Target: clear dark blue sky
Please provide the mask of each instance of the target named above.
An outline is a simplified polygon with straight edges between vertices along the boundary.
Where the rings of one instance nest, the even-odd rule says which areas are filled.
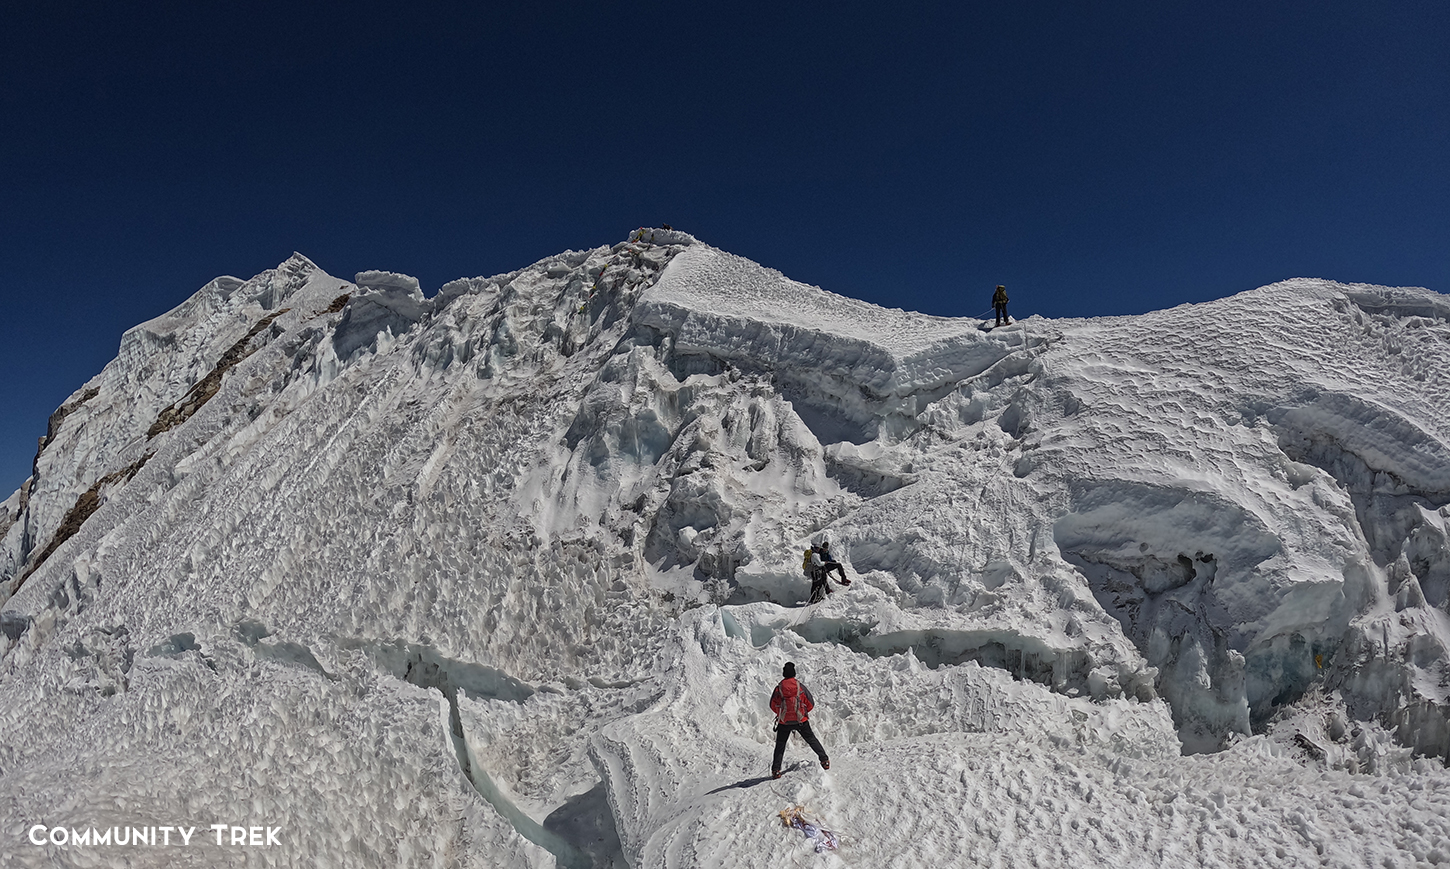
[[[967,317],[985,310],[997,282],[1010,287],[1014,315],[1074,316],[1133,313],[1218,297],[1296,275],[1450,290],[1450,10],[1445,0],[1272,2],[716,3],[191,3],[50,1],[5,4],[0,19],[0,283],[6,322],[0,352],[0,498],[23,480],[49,413],[114,355],[123,330],[169,309],[219,273],[247,278],[299,250],[338,277],[375,267],[418,275],[429,293],[451,278],[501,273],[562,250],[616,242],[637,225],[667,223],[803,281],[885,305]]]

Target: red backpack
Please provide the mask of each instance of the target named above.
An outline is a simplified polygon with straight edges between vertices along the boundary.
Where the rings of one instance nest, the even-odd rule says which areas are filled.
[[[788,724],[808,721],[808,713],[813,707],[813,702],[808,690],[801,686],[795,678],[787,678],[780,682],[772,696],[771,708],[776,712],[778,722]]]

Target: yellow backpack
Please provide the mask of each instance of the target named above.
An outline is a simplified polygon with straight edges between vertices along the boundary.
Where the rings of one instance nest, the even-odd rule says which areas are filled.
[[[814,551],[813,547],[805,549],[803,560],[803,571],[807,576],[811,575],[813,570],[812,557]]]

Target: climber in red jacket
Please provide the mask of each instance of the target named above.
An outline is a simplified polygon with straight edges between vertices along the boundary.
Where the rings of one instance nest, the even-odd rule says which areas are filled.
[[[776,715],[776,743],[772,766],[772,777],[778,779],[782,776],[781,767],[786,745],[791,733],[798,732],[818,756],[823,769],[829,769],[830,763],[827,754],[813,733],[808,720],[808,714],[814,707],[813,699],[808,689],[795,679],[796,668],[793,662],[787,662],[783,669],[783,679],[775,688],[770,699],[770,708]]]

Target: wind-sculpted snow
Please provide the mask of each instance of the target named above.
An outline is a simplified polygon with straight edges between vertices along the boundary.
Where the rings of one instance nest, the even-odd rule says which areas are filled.
[[[1330,442],[1340,450],[1358,456],[1370,470],[1391,475],[1407,488],[1437,500],[1450,500],[1450,446],[1389,406],[1341,393],[1329,393],[1309,398],[1301,404],[1276,407],[1269,412],[1269,420],[1300,444],[1303,452],[1314,449],[1318,442]]]
[[[407,331],[427,313],[428,305],[414,280],[410,288],[384,284],[375,287],[369,286],[352,299],[332,336],[333,351],[339,360],[346,361],[365,348],[374,347],[377,340],[383,336],[394,337]]]
[[[1443,822],[1450,812],[1441,765],[1421,761],[1416,775],[1358,776],[1305,759],[1303,748],[1258,735],[1212,757],[1182,757],[1162,704],[1064,697],[974,663],[932,670],[908,653],[881,659],[862,658],[837,645],[806,642],[788,630],[763,629],[757,618],[775,621],[773,608],[758,604],[735,610],[696,610],[682,620],[666,653],[665,694],[652,708],[604,727],[589,747],[609,786],[624,854],[632,866],[768,867],[808,859],[810,847],[779,828],[778,810],[803,802],[843,837],[838,865],[951,866],[1038,864],[1156,866],[1408,865],[1445,859],[1450,840]],[[773,744],[770,715],[761,705],[788,659],[819,701],[811,722],[830,752],[831,770],[823,772],[802,743],[787,748],[784,779],[772,781],[764,766]],[[1349,754],[1326,734],[1331,718],[1320,701],[1297,725],[1306,742]],[[1385,759],[1384,745],[1364,731],[1353,737],[1367,757]],[[833,601],[831,606],[852,609],[871,606]]]
[[[838,417],[849,428],[827,442],[874,440],[882,423],[899,428],[945,391],[991,367],[1012,352],[1011,341],[991,340],[971,322],[878,307],[800,284],[750,262],[710,248],[696,245],[672,262],[667,277],[642,298],[636,315],[639,322],[669,335],[674,357],[706,357],[713,361],[771,373],[779,388],[808,414]],[[1039,334],[1031,344],[1041,344],[1047,337]]]
[[[1449,861],[1450,539],[1450,303],[1436,293],[1300,280],[1140,317],[1069,321],[1030,318],[1006,328],[881,308],[807,286],[672,230],[643,230],[619,245],[564,253],[508,274],[451,281],[430,298],[412,277],[379,270],[333,279],[300,255],[249,281],[220,277],[174,310],[125,334],[118,357],[53,414],[31,478],[0,512],[0,834],[16,865],[191,865],[762,866],[821,859],[847,865],[1415,865]],[[247,854],[215,843],[170,851],[29,843],[28,829],[216,823],[283,825],[283,844]],[[771,781],[769,692],[789,659],[818,697],[812,719],[833,760],[829,773],[795,745],[783,780]],[[827,537],[854,583],[807,607],[802,548]],[[842,851],[822,859],[776,813],[801,802],[841,835]]]
[[[990,342],[972,321],[935,317],[894,309],[884,309],[795,282],[775,272],[717,250],[697,245],[672,262],[667,278],[642,297],[637,319],[672,334],[677,352],[698,353],[768,365],[784,374],[796,363],[840,376],[879,395],[901,397],[976,375],[1004,355],[1002,342]]]

